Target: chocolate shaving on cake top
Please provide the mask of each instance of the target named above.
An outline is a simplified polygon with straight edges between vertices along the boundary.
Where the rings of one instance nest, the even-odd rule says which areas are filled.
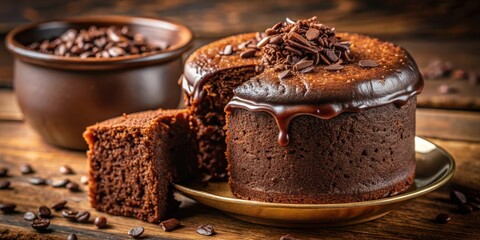
[[[257,47],[263,48],[264,54],[262,58],[262,63],[267,66],[272,67],[278,72],[282,71],[279,75],[280,80],[292,75],[291,71],[305,73],[313,71],[314,67],[321,64],[327,65],[325,70],[341,70],[343,67],[339,65],[353,61],[349,56],[351,43],[347,41],[342,41],[339,37],[335,36],[335,29],[327,26],[318,22],[316,17],[309,18],[311,19],[294,21],[287,18],[286,22],[280,22],[265,31],[266,37],[258,42]]]

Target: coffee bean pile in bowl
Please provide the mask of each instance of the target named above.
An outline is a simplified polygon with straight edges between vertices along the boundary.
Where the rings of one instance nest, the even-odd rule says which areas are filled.
[[[100,27],[93,25],[86,29],[70,29],[66,31],[59,36],[49,40],[48,39],[27,45],[28,48],[42,53],[68,57],[72,57],[87,58],[91,57],[96,58],[107,58],[116,57],[139,54],[145,54],[159,52],[167,49],[169,44],[163,41],[158,41],[154,44],[147,41],[143,34],[134,32],[127,26],[120,27],[116,26]]]

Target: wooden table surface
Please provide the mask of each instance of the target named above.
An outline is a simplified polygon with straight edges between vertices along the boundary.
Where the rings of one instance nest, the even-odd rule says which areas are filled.
[[[11,88],[12,62],[4,48],[0,45],[0,167],[10,168],[9,176],[0,180],[12,181],[11,189],[0,191],[0,203],[16,203],[18,213],[7,215],[0,213],[0,239],[65,239],[69,233],[77,233],[80,239],[128,239],[127,232],[131,227],[144,226],[146,239],[279,239],[282,235],[290,234],[300,239],[480,239],[480,210],[470,214],[460,214],[449,200],[449,192],[455,188],[480,193],[480,112],[421,108],[417,112],[417,135],[425,137],[450,153],[455,159],[457,167],[454,179],[438,190],[413,200],[378,220],[351,226],[328,228],[290,229],[257,225],[236,220],[216,210],[201,205],[179,195],[182,204],[176,215],[183,227],[167,234],[157,225],[129,218],[117,217],[95,211],[89,205],[85,186],[81,186],[82,192],[72,193],[65,189],[55,189],[49,186],[32,186],[27,181],[30,176],[40,176],[55,179],[65,178],[57,171],[61,165],[68,165],[75,169],[75,174],[67,177],[77,183],[87,170],[85,153],[61,149],[45,144],[24,121]],[[429,1],[355,1],[351,0],[333,1],[304,0],[293,6],[289,0],[233,1],[226,4],[221,1],[150,0],[142,1],[129,0],[117,1],[85,0],[79,1],[46,0],[42,1],[0,1],[0,38],[11,28],[22,23],[77,15],[110,14],[169,17],[191,26],[199,39],[195,42],[198,46],[221,36],[262,29],[285,17],[299,18],[317,15],[325,22],[343,31],[361,32],[394,41],[407,49],[422,68],[433,58],[447,59],[468,70],[480,70],[478,58],[480,51],[480,30],[477,23],[480,19],[480,2],[467,0],[446,2],[442,4]],[[107,229],[97,230],[91,222],[84,224],[68,222],[56,212],[51,220],[51,232],[38,234],[23,217],[25,211],[36,211],[40,205],[50,206],[61,200],[68,200],[68,206],[74,209],[90,211],[93,217],[101,215],[107,217],[109,225]],[[218,233],[211,237],[203,237],[195,233],[196,226],[207,223],[213,225]],[[28,162],[36,171],[35,175],[20,175],[19,166]],[[434,218],[442,212],[452,215],[451,223],[443,224],[435,223]]]

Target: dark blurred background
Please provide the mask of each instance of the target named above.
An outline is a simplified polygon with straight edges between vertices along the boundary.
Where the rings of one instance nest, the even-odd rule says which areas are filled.
[[[4,38],[6,33],[13,28],[24,23],[77,16],[94,15],[125,15],[169,18],[190,26],[197,37],[196,47],[218,38],[242,32],[261,31],[286,17],[297,19],[318,16],[320,21],[335,28],[339,31],[356,32],[371,35],[397,43],[409,50],[422,68],[426,68],[433,58],[451,62],[454,67],[467,71],[478,73],[480,48],[480,0],[464,1],[424,1],[414,0],[392,1],[366,1],[344,0],[334,1],[312,0],[255,0],[251,1],[149,0],[120,0],[116,1],[94,0],[77,0],[73,1],[57,0],[0,0],[0,38]],[[2,43],[0,50],[0,87],[10,87],[12,75],[12,59]],[[462,108],[478,109],[478,100]],[[435,89],[439,86],[435,86],[432,94],[441,94]],[[452,91],[460,95],[462,91]],[[475,95],[477,91],[467,93]],[[442,106],[448,108],[456,108],[449,106]]]

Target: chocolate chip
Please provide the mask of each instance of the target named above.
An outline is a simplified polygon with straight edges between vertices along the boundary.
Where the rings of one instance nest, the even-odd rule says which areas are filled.
[[[233,49],[232,45],[226,45],[223,50],[220,54],[222,55],[226,55],[227,56],[232,54],[233,53]]]
[[[292,67],[298,71],[311,66],[313,65],[313,61],[311,60],[306,60],[304,59],[300,61],[296,63],[296,64]]]
[[[270,38],[269,43],[272,44],[279,44],[283,42],[283,40],[281,36],[274,36]]]
[[[85,185],[88,185],[89,180],[88,176],[83,176],[80,178],[80,182]]]
[[[243,58],[247,58],[254,57],[256,52],[256,50],[254,49],[249,49],[245,51],[241,53],[240,52],[240,57]]]
[[[42,218],[50,218],[51,216],[51,212],[49,208],[45,206],[40,206],[38,212],[38,216]]]
[[[101,216],[97,217],[96,217],[94,221],[94,225],[98,228],[103,228],[107,226],[107,219],[105,217]]]
[[[32,167],[28,164],[23,164],[20,168],[20,172],[23,174],[29,174],[34,173],[34,171]]]
[[[377,67],[380,65],[374,60],[360,60],[358,63],[359,66],[365,68],[370,68]]]
[[[308,40],[313,40],[317,38],[320,34],[320,31],[317,29],[313,28],[309,28],[305,35]]]
[[[76,216],[78,213],[78,212],[74,210],[64,209],[61,213],[62,217],[63,217],[69,220],[76,220]]]
[[[256,46],[258,48],[260,48],[264,46],[268,43],[269,43],[270,39],[270,37],[268,36],[266,37],[265,37],[258,42]]]
[[[180,223],[177,219],[173,218],[163,221],[159,224],[164,231],[171,231],[178,227],[180,224]]]
[[[68,235],[67,240],[77,240],[78,238],[76,234],[74,233],[72,233]]]
[[[143,234],[144,230],[144,228],[139,226],[140,227],[135,227],[131,229],[128,231],[128,235],[134,238],[138,238],[139,237]]]
[[[284,71],[279,74],[278,73],[278,78],[281,80],[285,79],[294,75],[292,73],[290,70],[286,70]]]
[[[70,191],[72,192],[76,192],[80,191],[79,185],[77,183],[73,182],[68,182],[70,183],[66,184],[66,188]]]
[[[311,72],[316,68],[314,66],[310,66],[310,67],[305,68],[300,71],[300,72],[304,74],[307,73]]]
[[[339,56],[337,56],[333,50],[327,50],[326,49],[325,54],[330,61],[333,62],[337,62],[339,58]],[[362,61],[366,61],[368,60],[364,60],[360,61],[359,64],[360,66],[365,67],[375,67],[373,66],[363,66],[361,65],[366,64],[362,62]],[[370,62],[366,63],[368,64],[373,64]],[[369,60],[372,61],[374,60]],[[376,65],[376,62],[375,63]],[[377,65],[378,67],[378,64]]]
[[[11,182],[7,180],[3,180],[5,181],[0,181],[0,190],[7,189],[9,189],[11,184]]]
[[[298,240],[298,239],[289,234],[285,235],[281,237],[280,236],[280,240]]]
[[[82,211],[78,213],[77,213],[75,217],[76,221],[81,223],[85,223],[88,222],[90,217],[90,213],[87,211]]]
[[[12,213],[15,212],[16,205],[15,204],[5,203],[4,204],[0,204],[0,211],[1,211],[6,214]]]
[[[214,235],[215,233],[214,227],[208,224],[204,224],[197,227],[196,232],[201,235],[208,236]]]
[[[6,177],[8,174],[8,168],[2,167],[0,169],[0,177]]]
[[[24,219],[28,221],[32,221],[38,217],[34,214],[36,213],[30,212],[26,212],[24,215]]]
[[[50,220],[48,219],[44,219],[40,218],[38,219],[34,219],[31,224],[32,228],[33,228],[38,231],[42,231],[46,230],[49,226],[50,224]]]
[[[46,179],[38,177],[31,177],[33,178],[29,178],[28,181],[30,184],[35,185],[45,185],[46,183]]]
[[[245,49],[248,45],[252,43],[252,41],[250,40],[248,41],[246,41],[241,43],[236,47],[240,50]]]
[[[64,179],[60,180],[52,181],[51,185],[55,188],[61,188],[66,187],[66,185],[71,181],[68,179]]]
[[[65,175],[69,175],[74,173],[74,171],[69,166],[65,165],[61,166],[59,169],[60,173],[64,174]]]
[[[338,64],[334,64],[324,67],[325,70],[330,71],[335,71],[340,70],[344,68],[344,65]]]
[[[54,206],[50,207],[56,211],[59,211],[65,208],[65,207],[67,203],[67,202],[68,201],[65,200],[61,201],[53,205]]]

